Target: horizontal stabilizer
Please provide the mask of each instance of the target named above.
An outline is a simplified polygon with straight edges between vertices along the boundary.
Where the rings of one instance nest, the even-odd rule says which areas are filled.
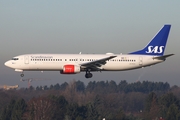
[[[165,60],[166,58],[171,56],[175,54],[167,54],[169,55],[165,55],[152,58],[154,59]]]

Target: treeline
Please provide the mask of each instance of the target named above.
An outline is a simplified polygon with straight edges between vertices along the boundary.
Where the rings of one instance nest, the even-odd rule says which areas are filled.
[[[146,81],[133,83],[128,83],[124,80],[117,84],[113,81],[109,81],[89,82],[86,87],[83,82],[79,81],[73,81],[69,83],[66,83],[47,86],[39,86],[35,88],[32,87],[28,88],[23,88],[16,90],[10,90],[8,91],[0,90],[0,119],[5,120],[66,120],[101,120],[104,118],[107,120],[150,120],[154,119],[175,120],[180,120],[180,88],[177,86],[170,87],[169,83],[157,82],[150,82]]]
[[[169,90],[170,88],[170,87],[169,83],[157,82],[151,82],[147,81],[131,83],[127,83],[126,80],[122,80],[118,85],[115,81],[111,80],[112,81],[97,81],[99,82],[94,81],[90,81],[87,86],[82,82],[81,81],[77,81],[74,83],[77,91],[82,92],[90,92],[107,93],[111,93],[126,92],[124,93],[134,92],[149,93],[153,91],[165,92]],[[66,82],[60,85],[58,83],[55,85],[51,85],[50,87],[46,86],[40,86],[36,87],[36,90],[53,90],[51,89],[58,90],[65,90],[68,85],[68,83]],[[35,89],[33,88],[31,87],[31,89]]]

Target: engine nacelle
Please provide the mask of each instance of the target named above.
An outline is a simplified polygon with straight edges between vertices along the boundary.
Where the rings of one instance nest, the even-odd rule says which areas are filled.
[[[80,73],[80,66],[76,65],[64,65],[63,68],[63,70],[59,72],[62,74],[73,74]]]

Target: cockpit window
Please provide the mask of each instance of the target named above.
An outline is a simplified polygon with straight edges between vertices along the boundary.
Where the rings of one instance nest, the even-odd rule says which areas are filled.
[[[12,60],[19,60],[19,58],[12,58]]]

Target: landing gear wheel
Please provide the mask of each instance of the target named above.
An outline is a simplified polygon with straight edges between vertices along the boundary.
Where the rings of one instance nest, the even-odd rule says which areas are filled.
[[[86,73],[85,76],[87,78],[92,78],[93,74],[91,73]]]
[[[88,78],[88,74],[85,74],[85,78]]]
[[[93,74],[91,73],[89,73],[89,78],[92,78]]]
[[[24,77],[24,74],[23,73],[19,76]]]

